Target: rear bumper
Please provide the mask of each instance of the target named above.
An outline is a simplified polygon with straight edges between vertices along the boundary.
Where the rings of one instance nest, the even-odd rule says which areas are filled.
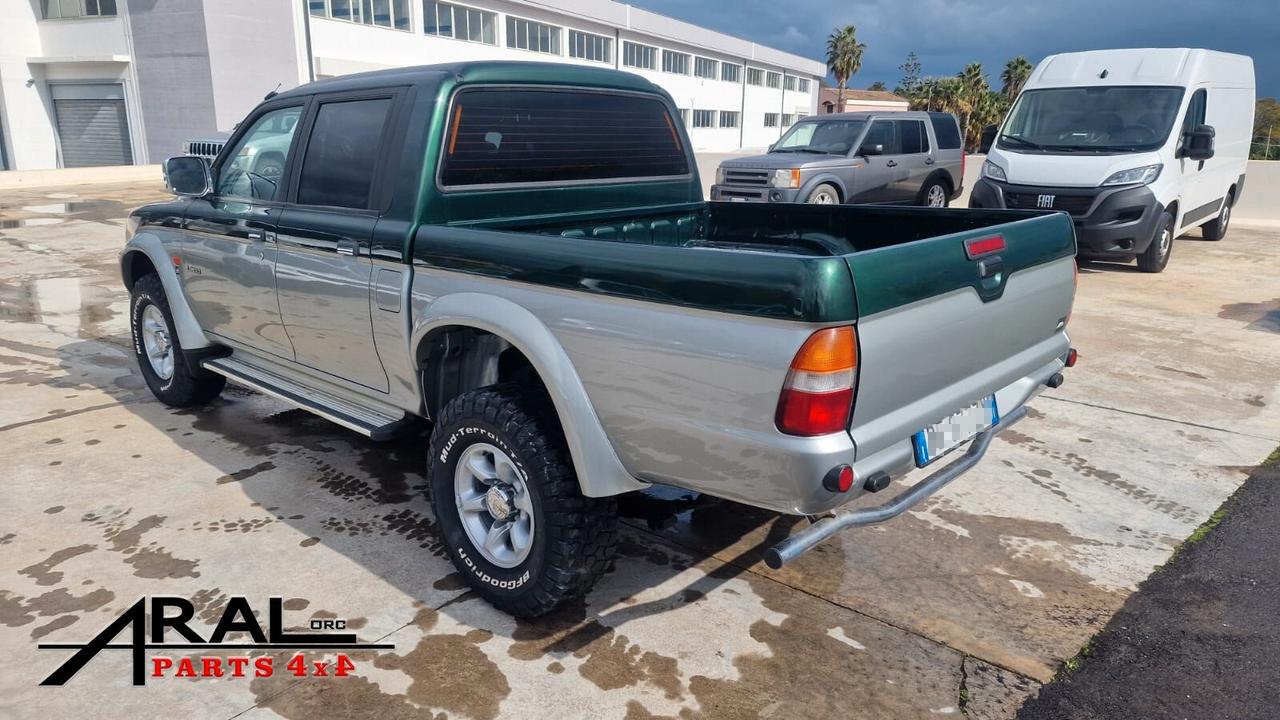
[[[1148,186],[1109,188],[1065,188],[1041,186],[1015,185],[982,178],[975,183],[969,202],[970,208],[996,208],[1037,209],[1006,201],[1006,195],[1015,194],[1018,198],[1048,196],[1073,199],[1079,210],[1071,213],[1080,256],[1130,258],[1146,250],[1154,235],[1156,225],[1164,209]]]

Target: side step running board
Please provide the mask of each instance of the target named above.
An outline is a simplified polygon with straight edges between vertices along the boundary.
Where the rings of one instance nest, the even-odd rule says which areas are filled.
[[[235,382],[289,403],[377,441],[392,439],[412,423],[412,418],[406,414],[396,416],[342,399],[311,387],[304,386],[273,371],[236,358],[235,355],[202,361],[202,366]]]
[[[767,566],[778,570],[787,562],[806,552],[823,540],[844,529],[879,523],[896,517],[930,496],[978,464],[996,435],[1027,416],[1027,407],[1023,405],[1011,412],[996,425],[974,437],[962,456],[935,472],[883,505],[841,513],[820,520],[765,551],[764,560]]]

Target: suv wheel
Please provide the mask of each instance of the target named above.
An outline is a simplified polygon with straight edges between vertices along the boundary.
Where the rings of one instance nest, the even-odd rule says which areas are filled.
[[[182,347],[175,330],[169,305],[160,279],[154,272],[137,279],[131,291],[131,306],[130,321],[135,355],[144,379],[154,396],[166,405],[173,407],[187,407],[204,404],[220,394],[226,382],[224,377],[201,369],[192,373],[185,361]]]
[[[827,205],[840,204],[839,195],[837,191],[832,185],[823,183],[819,185],[811,192],[806,201],[808,204],[825,204]]]
[[[1226,198],[1218,216],[1215,220],[1202,226],[1202,235],[1205,240],[1216,241],[1223,239],[1227,233],[1233,201],[1233,196],[1229,194]]]
[[[948,207],[949,201],[947,186],[942,182],[938,180],[932,180],[922,189],[921,196],[921,205],[928,207],[943,208]]]
[[[498,385],[467,392],[450,401],[442,411],[431,436],[430,490],[433,509],[451,560],[479,595],[499,609],[521,618],[546,614],[564,600],[587,592],[611,564],[617,540],[617,506],[613,498],[588,498],[582,495],[569,453],[549,400],[512,385]]]
[[[1158,273],[1164,270],[1168,263],[1170,257],[1174,239],[1173,230],[1173,217],[1167,210],[1161,216],[1157,223],[1154,235],[1146,250],[1138,256],[1137,261],[1138,268],[1143,272]]]

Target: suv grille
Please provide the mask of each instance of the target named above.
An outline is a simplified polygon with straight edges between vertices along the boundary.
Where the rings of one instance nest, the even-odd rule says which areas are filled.
[[[764,170],[728,169],[725,170],[725,183],[728,185],[763,186],[767,186],[771,173],[770,171]]]
[[[1089,195],[1067,195],[1048,193],[1033,193],[1005,192],[1004,197],[1006,207],[1012,209],[1038,209],[1063,211],[1073,215],[1085,215],[1092,205],[1094,197]],[[1039,202],[1042,196],[1046,198],[1052,198],[1051,204],[1043,205]]]
[[[185,144],[186,154],[199,156],[208,158],[212,160],[220,151],[225,143],[221,142],[205,141],[190,141]]]

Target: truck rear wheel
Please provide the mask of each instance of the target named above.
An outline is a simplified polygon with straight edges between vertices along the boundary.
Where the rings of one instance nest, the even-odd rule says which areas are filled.
[[[201,368],[193,372],[186,363],[181,345],[173,323],[170,307],[160,278],[152,272],[137,279],[131,290],[130,322],[135,355],[144,379],[154,396],[166,405],[173,407],[189,407],[207,403],[221,393],[226,381],[224,377],[207,371]]]
[[[450,401],[441,412],[431,435],[430,491],[433,508],[451,560],[479,595],[501,610],[523,619],[546,614],[566,599],[587,593],[612,562],[617,540],[617,505],[613,498],[589,498],[582,495],[564,437],[549,401],[516,385],[496,385],[467,392]]]
[[[1141,271],[1151,273],[1158,273],[1164,270],[1168,263],[1171,253],[1174,239],[1173,230],[1173,216],[1167,211],[1162,214],[1157,223],[1153,237],[1146,250],[1137,257],[1137,265]]]

